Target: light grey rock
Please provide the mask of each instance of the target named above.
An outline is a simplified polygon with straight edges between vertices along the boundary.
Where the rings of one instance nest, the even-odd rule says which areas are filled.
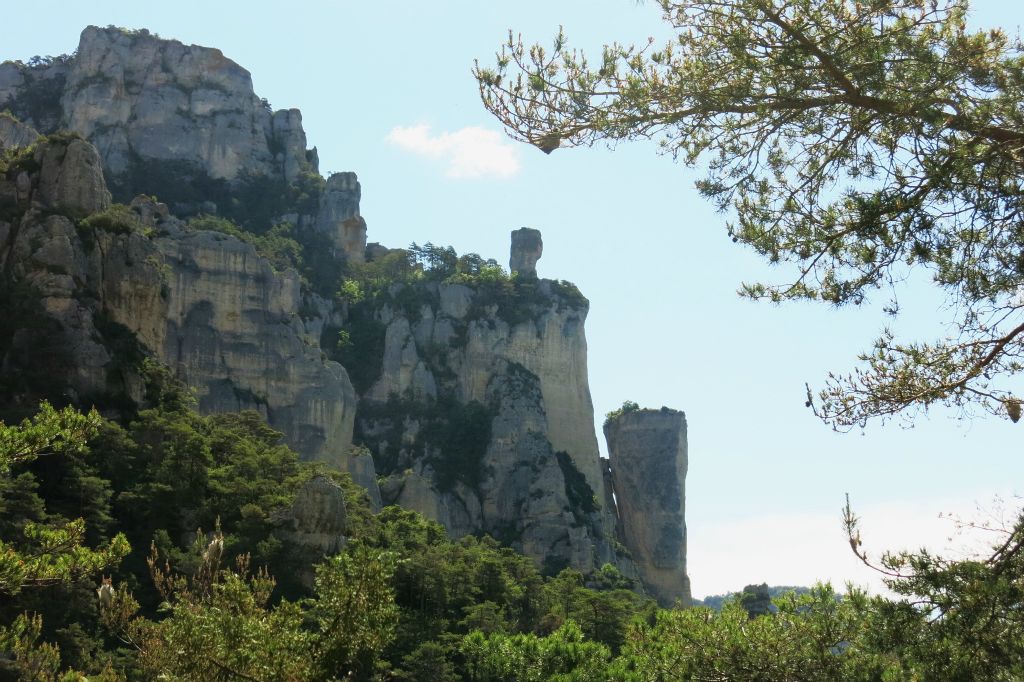
[[[4,113],[0,113],[0,150],[7,148],[26,147],[30,145],[38,139],[40,135],[35,129],[28,125],[20,122],[12,116]]]
[[[296,493],[293,503],[289,509],[275,512],[273,519],[276,525],[274,535],[289,546],[289,552],[307,556],[309,561],[297,576],[300,582],[310,589],[314,586],[315,570],[313,566],[325,556],[335,555],[343,549],[346,543],[347,521],[347,511],[343,489],[328,477],[318,474],[303,484]]]
[[[317,475],[302,485],[297,492],[293,503],[278,533],[282,538],[306,548],[311,549],[323,555],[334,555],[344,547],[347,527],[347,511],[342,488],[325,476]]]
[[[310,341],[300,316],[305,303],[299,276],[293,270],[279,273],[248,244],[219,233],[195,231],[156,240],[167,275],[166,337],[157,347],[161,356],[185,381],[197,389],[201,411],[212,412],[256,409],[275,427],[286,434],[286,442],[306,458],[322,460],[344,470],[345,455],[350,445],[356,397],[343,367],[325,359],[319,347]]]
[[[55,132],[61,127],[62,115],[60,100],[65,84],[69,66],[69,57],[63,56],[50,61],[44,60],[38,63],[33,60],[28,64],[17,62],[5,62],[0,65],[0,111],[9,110],[24,124],[39,132],[48,134]]]
[[[337,254],[342,255],[351,262],[364,262],[366,248],[366,223],[360,215],[359,208],[361,188],[355,173],[333,173],[328,179],[320,200],[320,206],[315,223],[316,229],[325,234],[331,239]]]
[[[468,286],[457,284],[443,284],[439,286],[440,314],[455,320],[461,320],[465,318],[471,307],[473,296],[472,290]]]
[[[33,201],[47,210],[82,217],[109,207],[111,202],[110,194],[106,188],[99,156],[93,146],[81,139],[73,139],[66,142],[51,142],[39,145],[34,156],[35,160],[41,167],[32,197]]]
[[[307,142],[305,133],[302,126],[302,119],[301,112],[297,109],[293,108],[274,112],[271,123],[272,129],[272,136],[279,150],[274,158],[275,163],[280,165],[287,182],[295,182],[305,168],[316,168],[308,159],[306,146]]]
[[[568,498],[565,479],[547,434],[546,408],[537,376],[517,365],[510,365],[494,377],[489,387],[490,402],[498,407],[492,425],[492,436],[484,460],[484,468],[488,473],[481,485],[482,512],[485,531],[537,560],[550,573],[570,566],[587,574],[602,564],[595,531],[582,511],[573,507]]]
[[[517,273],[523,277],[533,278],[537,277],[536,265],[543,252],[543,243],[540,230],[524,227],[511,232],[510,264],[510,272]]]
[[[642,410],[624,413],[606,423],[604,429],[610,457],[611,475],[624,542],[632,555],[644,584],[663,606],[670,606],[678,600],[684,607],[691,604],[690,584],[686,569],[685,482],[688,463],[686,422],[684,413],[666,408],[659,410]]]
[[[15,98],[24,86],[26,68],[12,61],[0,62],[0,105],[8,106]]]
[[[250,73],[223,55],[220,50],[166,40],[145,32],[129,32],[114,28],[87,27],[82,33],[76,55],[71,63],[61,104],[67,127],[84,135],[100,149],[107,172],[116,175],[129,170],[133,158],[191,163],[213,178],[232,180],[244,174],[278,176],[307,164],[305,150],[296,150],[296,143],[304,138],[300,118],[284,111],[275,130],[274,115],[254,93]],[[282,157],[277,159],[274,150],[279,149]]]
[[[41,169],[28,177],[30,200],[16,230],[8,228],[1,250],[3,269],[14,279],[31,283],[41,294],[45,308],[59,324],[74,364],[68,381],[78,395],[104,392],[112,361],[93,319],[98,315],[133,332],[143,346],[168,365],[197,392],[202,412],[256,409],[286,435],[286,442],[307,459],[320,459],[344,471],[351,441],[356,398],[344,368],[325,358],[318,345],[329,304],[303,291],[297,272],[279,273],[248,244],[220,233],[187,231],[162,205],[142,196],[131,202],[141,224],[160,235],[149,236],[141,230],[116,233],[100,229],[83,232],[64,213],[79,217],[110,206],[97,153],[85,140],[46,141],[35,151]],[[133,397],[141,398],[139,383],[125,376]],[[318,319],[303,319],[301,312],[315,310]]]
[[[550,569],[566,565],[587,572],[611,562],[628,576],[636,575],[627,557],[616,552],[614,508],[605,501],[605,486],[593,423],[593,408],[587,381],[584,324],[587,312],[586,301],[564,299],[545,281],[534,282],[535,294],[523,293],[526,300],[515,312],[478,304],[475,297],[488,295],[469,285],[420,283],[410,292],[395,286],[390,296],[416,297],[423,302],[415,316],[385,303],[376,313],[377,321],[386,326],[379,378],[362,396],[368,406],[384,404],[391,396],[418,399],[413,405],[430,405],[435,396],[465,404],[480,403],[493,411],[491,440],[482,454],[484,475],[478,489],[440,488],[436,468],[424,459],[446,456],[446,443],[428,443],[430,456],[412,447],[417,440],[411,423],[391,420],[390,427],[373,419],[361,421],[361,440],[378,454],[398,449],[397,459],[389,464],[388,481],[382,490],[383,501],[411,507],[444,524],[453,535],[488,532],[522,550]],[[565,480],[555,454],[561,450],[597,500],[592,513],[574,509],[568,502]],[[400,447],[388,442],[396,426],[402,435]],[[524,375],[528,380],[515,380],[512,375]]]
[[[362,448],[353,448],[349,451],[346,463],[346,467],[354,482],[367,490],[371,508],[376,513],[382,509],[382,499],[377,480],[377,475],[372,455],[369,450]]]
[[[112,360],[93,321],[93,309],[87,296],[82,296],[82,292],[88,291],[89,269],[83,246],[73,223],[64,216],[48,215],[33,210],[23,215],[17,230],[8,233],[8,248],[0,250],[5,256],[3,268],[10,278],[30,285],[39,295],[42,309],[56,323],[60,338],[53,340],[65,351],[68,361],[65,366],[54,368],[77,394],[87,395],[102,392],[107,386],[106,367]]]

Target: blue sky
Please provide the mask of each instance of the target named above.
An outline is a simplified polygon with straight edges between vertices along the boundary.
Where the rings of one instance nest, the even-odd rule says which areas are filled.
[[[318,146],[322,172],[357,171],[363,187],[362,211],[372,240],[393,246],[429,241],[507,261],[509,231],[522,225],[542,229],[545,245],[540,275],[576,282],[592,302],[588,327],[590,381],[598,418],[628,398],[650,408],[665,405],[686,411],[690,430],[690,471],[688,481],[689,566],[695,595],[719,593],[754,582],[805,584],[820,579],[877,584],[847,550],[838,514],[846,491],[865,518],[865,545],[879,550],[924,544],[961,551],[965,543],[938,514],[951,511],[971,517],[977,503],[988,509],[995,493],[1008,498],[1024,489],[1021,425],[983,417],[968,422],[937,409],[908,429],[897,423],[836,435],[804,407],[804,383],[819,386],[829,370],[849,370],[858,351],[869,346],[884,322],[877,305],[839,310],[808,304],[773,306],[741,300],[734,293],[742,280],[783,278],[725,236],[725,216],[715,213],[692,188],[699,173],[676,164],[645,143],[544,154],[508,141],[481,105],[471,71],[474,58],[489,62],[511,28],[531,40],[549,41],[562,24],[572,45],[595,50],[606,41],[635,42],[666,35],[655,4],[620,0],[376,2],[208,2],[147,3],[96,0],[50,4],[44,16],[24,2],[5,7],[0,33],[0,60],[71,52],[86,24],[145,27],[166,37],[217,48],[252,72],[256,91],[278,108],[301,108],[310,145]],[[922,278],[901,293],[907,315],[895,328],[923,340],[941,333],[941,303]],[[1016,34],[1024,18],[1024,5],[987,0],[977,3],[971,22],[980,27],[1001,25]]]

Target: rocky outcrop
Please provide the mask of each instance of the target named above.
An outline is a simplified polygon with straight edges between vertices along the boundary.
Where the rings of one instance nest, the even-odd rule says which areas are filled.
[[[68,70],[61,106],[64,126],[84,135],[100,149],[106,171],[115,176],[130,171],[135,158],[191,163],[213,178],[231,180],[243,175],[294,176],[306,161],[301,119],[297,111],[273,113],[254,93],[250,73],[223,55],[222,51],[163,39],[144,31],[132,32],[114,28],[89,27],[83,31],[76,54]]]
[[[298,489],[291,507],[275,514],[276,528],[273,535],[288,546],[288,554],[293,558],[297,555],[307,557],[305,561],[295,561],[298,571],[294,577],[308,589],[315,585],[315,566],[326,556],[331,556],[341,551],[346,543],[345,534],[348,530],[348,517],[343,488],[326,476],[318,475],[307,481]]]
[[[368,338],[374,329],[381,343],[379,354],[363,361],[380,363],[375,376],[362,387],[356,439],[375,452],[379,473],[388,477],[381,490],[383,501],[413,508],[444,524],[453,535],[487,532],[515,546],[549,567],[569,566],[588,572],[608,562],[635,576],[628,561],[614,552],[614,509],[608,503],[593,423],[593,408],[588,385],[584,325],[589,304],[573,286],[553,281],[520,278],[506,282],[453,283],[429,282],[394,286],[369,312],[364,302],[361,320],[348,328],[355,337]]]
[[[347,528],[347,514],[343,488],[326,476],[319,475],[312,478],[301,486],[297,492],[292,506],[279,521],[280,525],[276,534],[284,540],[314,551],[321,556],[334,554],[341,550],[344,545]]]
[[[315,221],[315,228],[330,238],[337,254],[344,254],[345,258],[351,262],[363,262],[366,248],[366,224],[359,212],[361,188],[355,173],[333,173],[327,180],[325,189],[321,195],[319,209]]]
[[[286,442],[308,459],[318,459],[346,469],[355,412],[355,395],[344,368],[325,358],[318,345],[332,306],[303,289],[295,271],[278,272],[248,244],[221,233],[191,231],[150,198],[135,201],[132,210],[109,215],[102,213],[110,204],[96,150],[82,139],[52,138],[36,146],[30,170],[11,169],[0,184],[1,214],[14,214],[14,223],[0,223],[0,255],[9,283],[24,282],[33,288],[48,316],[59,324],[68,366],[69,389],[82,398],[123,390],[136,399],[142,397],[138,376],[129,371],[111,336],[124,330],[196,390],[202,412],[256,409],[286,435]],[[110,386],[112,373],[125,385]]]
[[[60,128],[63,115],[60,101],[63,94],[69,68],[72,57],[65,55],[60,57],[43,59],[35,58],[27,64],[20,62],[0,62],[0,111],[8,110],[21,122],[42,133],[54,133]]]
[[[517,230],[512,231],[509,268],[511,273],[517,273],[523,277],[537,277],[536,265],[543,252],[543,243],[540,230],[524,227]]]
[[[33,143],[39,137],[39,133],[35,129],[30,126],[20,122],[13,116],[4,112],[0,112],[0,151],[6,148],[21,147],[26,147]]]
[[[420,301],[408,310],[386,304],[376,311],[376,320],[385,330],[379,377],[363,395],[370,401],[383,402],[393,395],[429,400],[437,398],[442,383],[460,403],[487,402],[490,383],[511,362],[536,376],[545,408],[545,434],[555,451],[566,451],[594,490],[602,490],[598,445],[593,425],[593,407],[587,375],[587,348],[584,326],[589,304],[574,287],[547,280],[521,283],[515,294],[499,300],[488,287],[474,287],[461,284],[427,283],[405,291],[399,284],[393,295]]]
[[[93,146],[81,139],[71,139],[65,144],[48,144],[39,146],[34,155],[34,160],[41,170],[34,177],[38,179],[33,196],[33,202],[50,211],[81,218],[108,208],[111,202],[111,196],[106,187],[98,154]]]
[[[336,363],[324,360],[318,346],[323,319],[315,315],[305,319],[301,315],[311,296],[303,293],[298,274],[293,271],[277,272],[252,246],[216,232],[181,232],[156,240],[167,274],[166,336],[158,346],[162,359],[190,384],[197,387],[200,407],[206,413],[256,408],[275,427],[288,435],[287,443],[306,456],[340,466],[351,441],[355,396],[344,369]]]
[[[664,409],[626,411],[609,418],[604,428],[609,450],[612,482],[618,509],[621,535],[635,562],[643,583],[662,605],[669,606],[677,601],[685,607],[691,604],[691,593],[686,568],[685,482],[688,460],[685,414],[677,410]]]
[[[503,361],[494,368],[485,396],[487,409],[481,408],[487,434],[475,451],[466,451],[465,442],[435,441],[426,436],[418,457],[416,445],[433,426],[429,415],[414,420],[399,413],[404,429],[400,429],[404,448],[399,448],[396,471],[389,476],[381,491],[385,501],[418,511],[444,525],[453,536],[486,533],[534,558],[551,574],[569,566],[587,573],[606,563],[620,564],[626,573],[635,574],[626,558],[616,556],[606,533],[606,516],[601,501],[565,452],[555,452],[549,439],[546,409],[538,377],[520,365]],[[451,408],[439,419],[451,420]]]

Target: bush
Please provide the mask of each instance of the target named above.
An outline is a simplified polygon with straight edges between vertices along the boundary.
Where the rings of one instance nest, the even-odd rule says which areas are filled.
[[[84,219],[79,223],[80,227],[105,231],[117,234],[144,233],[144,227],[137,213],[131,208],[123,204],[114,204],[102,211],[94,213]]]
[[[635,412],[640,410],[639,406],[635,401],[625,400],[621,407],[606,414],[604,425],[607,426],[625,414]]]

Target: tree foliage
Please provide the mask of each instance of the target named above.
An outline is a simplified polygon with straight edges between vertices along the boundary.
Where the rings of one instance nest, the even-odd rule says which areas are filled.
[[[895,287],[917,269],[926,272],[948,300],[949,327],[928,342],[903,341],[884,331],[851,374],[830,376],[826,387],[807,401],[823,419],[842,429],[942,404],[969,411],[974,407],[1019,420],[1022,396],[1014,392],[1024,350],[1024,247],[1022,165],[1024,150],[1024,51],[1001,30],[971,32],[966,26],[967,0],[712,0],[661,0],[664,18],[676,35],[664,45],[608,45],[596,60],[570,48],[560,32],[550,50],[510,36],[494,67],[474,69],[484,103],[513,136],[545,150],[638,138],[657,138],[665,151],[691,165],[703,159],[709,172],[697,188],[720,209],[733,211],[728,233],[772,263],[790,264],[792,275],[779,284],[743,284],[742,295],[774,301],[812,299],[835,305],[860,304],[877,288],[894,292],[887,311],[898,312]]]
[[[871,597],[850,588],[840,598],[827,585],[766,601],[764,591],[752,585],[716,612],[709,609],[659,610],[610,565],[586,576],[570,568],[545,579],[533,561],[487,537],[451,540],[439,524],[394,506],[372,516],[363,494],[343,475],[350,535],[343,553],[329,557],[314,555],[275,537],[278,512],[289,507],[298,485],[316,470],[278,443],[279,436],[254,413],[201,417],[193,411],[191,395],[166,372],[150,371],[149,406],[123,428],[89,414],[43,406],[37,417],[0,431],[7,469],[0,487],[3,542],[32,523],[56,535],[70,523],[85,534],[48,545],[53,557],[30,575],[4,573],[6,600],[0,603],[0,646],[10,654],[0,661],[0,674],[14,672],[27,679],[81,679],[83,671],[95,679],[404,680],[819,680],[1020,679],[1024,672],[1023,519],[996,530],[999,540],[988,555],[953,560],[922,551],[885,555],[876,563],[863,550],[854,514],[845,512],[851,545],[863,560],[885,572],[888,585],[902,600]],[[128,547],[106,539],[119,532],[150,551],[148,558],[135,552],[113,567]],[[43,540],[10,540],[13,550],[37,558]],[[69,552],[90,552],[90,561],[61,563]],[[96,590],[93,576],[102,568],[112,573]],[[311,585],[294,579],[304,571],[315,576]],[[81,520],[66,522],[70,510],[80,510]]]
[[[120,561],[130,549],[124,534],[119,534],[104,546],[92,550],[84,545],[86,529],[84,520],[80,518],[52,525],[25,520],[20,538],[0,538],[0,594],[13,595],[25,588],[73,581],[83,576],[92,575]],[[87,440],[98,428],[101,419],[97,413],[82,414],[70,407],[57,411],[47,403],[43,403],[38,414],[16,426],[0,424],[0,491],[7,488],[12,467],[28,464],[40,457],[54,457],[79,454],[85,449]]]

